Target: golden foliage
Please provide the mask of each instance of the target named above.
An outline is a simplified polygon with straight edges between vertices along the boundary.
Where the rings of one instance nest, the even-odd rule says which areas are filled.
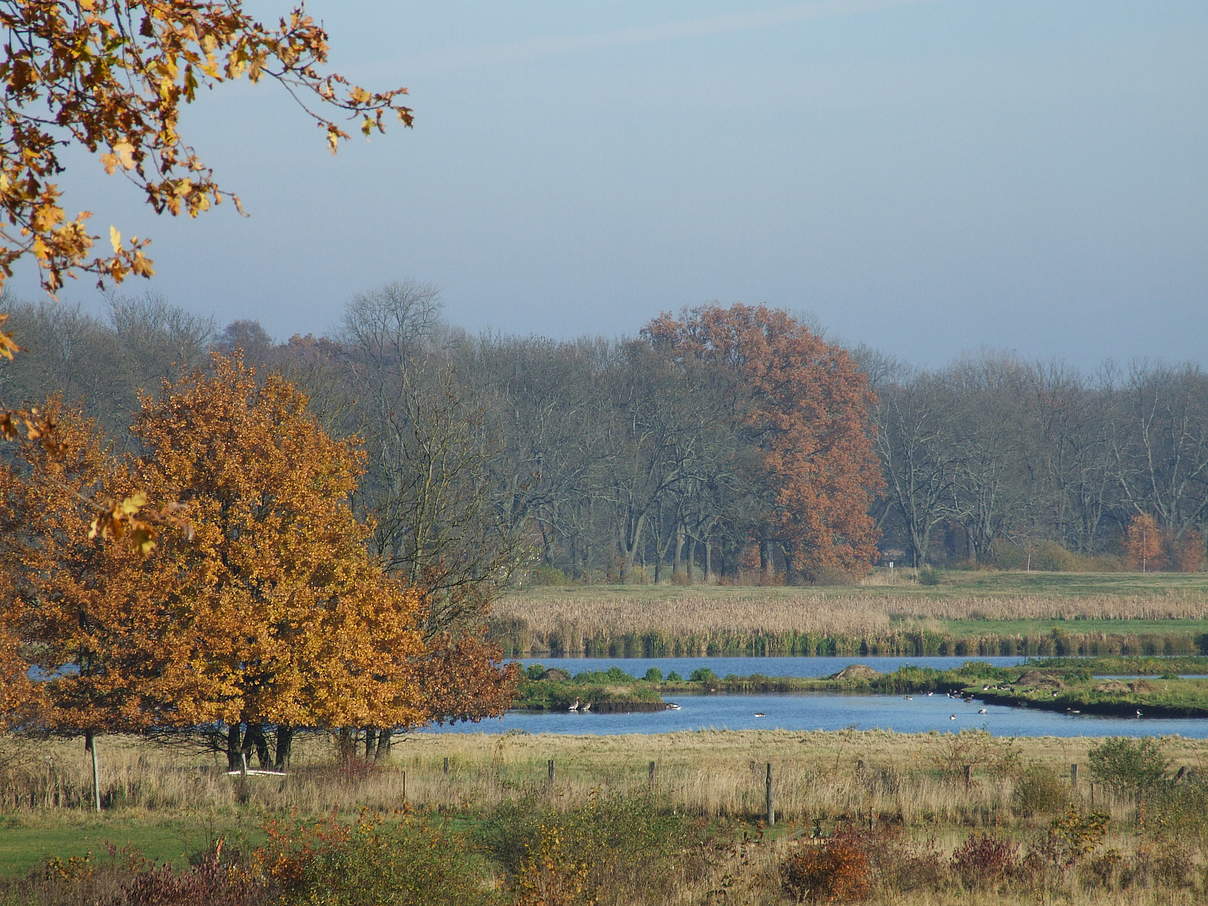
[[[274,25],[259,22],[239,2],[149,2],[145,0],[93,0],[72,4],[9,0],[0,4],[0,21],[10,38],[0,56],[0,80],[4,85],[4,115],[0,143],[0,288],[20,257],[34,257],[45,289],[52,294],[79,270],[97,275],[98,283],[154,274],[152,263],[143,253],[148,241],[108,228],[112,254],[93,255],[97,237],[88,230],[89,210],[68,215],[54,177],[64,169],[60,151],[75,144],[96,155],[106,174],[120,173],[140,189],[155,212],[196,216],[230,197],[238,207],[238,198],[220,187],[179,131],[181,107],[195,101],[199,91],[227,81],[272,79],[283,85],[322,131],[333,152],[350,135],[324,111],[334,110],[352,120],[363,134],[384,130],[387,114],[410,126],[413,113],[398,101],[405,89],[371,92],[321,68],[328,56],[327,33],[298,6]]]
[[[26,661],[50,679],[39,684],[54,705],[47,721],[59,730],[132,729],[221,723],[302,726],[408,726],[426,722],[437,705],[452,717],[501,711],[510,697],[511,672],[493,668],[490,648],[470,639],[439,638],[426,645],[422,633],[427,605],[423,595],[388,576],[367,551],[368,528],[354,517],[349,502],[363,459],[355,443],[332,440],[306,411],[306,398],[279,376],[261,381],[237,359],[215,357],[213,375],[196,374],[165,388],[160,399],[145,398],[134,428],[144,455],[120,460],[105,452],[88,422],[54,404],[61,450],[55,455],[30,440],[19,446],[26,474],[0,469],[0,491],[6,522],[0,557],[15,592],[0,604],[0,627],[22,643]],[[174,500],[187,514],[190,533],[177,526],[141,543],[143,557],[129,545],[106,543],[105,532],[139,534],[148,499]],[[122,501],[101,525],[81,503],[98,495]]]

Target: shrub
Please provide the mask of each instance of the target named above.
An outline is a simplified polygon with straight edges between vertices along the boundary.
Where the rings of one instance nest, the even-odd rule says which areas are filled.
[[[852,571],[833,566],[819,566],[810,577],[809,584],[816,586],[851,586],[859,584],[860,575]]]
[[[985,730],[963,730],[957,733],[941,735],[936,741],[936,747],[930,752],[930,760],[943,773],[953,777],[963,776],[965,765],[971,765],[980,768],[995,776],[1006,776],[1015,771],[1019,763],[1020,749],[1010,739],[995,737]]]
[[[607,896],[611,902],[658,901],[660,892],[671,900],[681,875],[698,863],[703,867],[703,847],[692,845],[705,838],[705,824],[659,810],[657,802],[648,796],[604,796],[593,791],[587,801],[568,811],[558,811],[537,799],[502,804],[484,820],[474,834],[480,845],[498,860],[513,877],[513,887],[518,903],[566,906],[590,903]]]
[[[918,581],[920,585],[927,586],[938,586],[942,580],[942,574],[937,568],[929,566],[924,566],[918,570]]]
[[[867,897],[871,888],[868,854],[851,837],[837,836],[822,845],[803,843],[780,864],[780,875],[782,890],[797,902],[840,903],[857,901]]]
[[[1112,737],[1089,750],[1089,759],[1092,776],[1101,782],[1120,791],[1137,795],[1143,795],[1153,790],[1166,778],[1170,760],[1163,754],[1160,741],[1152,737],[1132,739],[1121,737]]]
[[[715,682],[718,678],[714,672],[708,668],[698,668],[693,670],[689,677],[689,682],[699,682],[703,683],[710,682]]]
[[[676,671],[672,671],[667,674],[666,678],[667,682],[682,682],[682,677]]]
[[[1163,784],[1154,788],[1147,800],[1145,810],[1145,829],[1151,835],[1168,838],[1193,841],[1202,846],[1208,843],[1208,783],[1200,781]]]
[[[1033,764],[1026,767],[1017,777],[1012,796],[1012,806],[1016,814],[1026,817],[1038,814],[1054,814],[1067,808],[1071,800],[1071,791],[1069,786],[1057,772],[1047,765]]]
[[[256,860],[283,890],[282,906],[376,906],[387,903],[393,906],[454,906],[468,902],[489,904],[494,901],[484,861],[468,852],[467,839],[429,821],[407,820],[386,824],[364,815],[354,825],[332,820],[289,826],[269,824],[270,843],[256,854]]]
[[[651,667],[646,672],[643,678],[649,682],[661,682],[663,678],[662,671],[656,667]]]
[[[1101,844],[1106,834],[1108,816],[1101,813],[1084,813],[1071,805],[1063,815],[1053,820],[1044,835],[1030,846],[1021,866],[1025,872],[1038,879],[1055,870],[1067,871],[1077,866]]]
[[[533,586],[561,586],[573,584],[561,568],[549,565],[538,565],[528,570],[525,584]]]
[[[952,869],[968,888],[979,889],[999,884],[1010,877],[1019,867],[1019,848],[1016,844],[988,834],[974,834],[967,838],[964,843],[953,852],[951,859]]]

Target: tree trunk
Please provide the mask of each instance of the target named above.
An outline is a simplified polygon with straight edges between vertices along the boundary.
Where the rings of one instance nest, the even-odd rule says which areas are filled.
[[[254,748],[259,765],[263,770],[270,767],[272,761],[268,743],[262,724],[249,724],[243,743],[243,750],[249,754]]]
[[[228,725],[227,736],[226,754],[228,759],[228,771],[240,770],[241,765],[241,729],[239,724]]]
[[[385,759],[389,756],[393,737],[393,731],[389,729],[383,729],[378,731],[377,742],[373,758],[377,761],[381,761]]]
[[[280,771],[284,771],[288,769],[292,751],[292,744],[295,732],[294,728],[285,726],[278,726],[276,733],[274,769]]]
[[[85,750],[90,753],[91,766],[93,799],[95,811],[101,812],[101,801],[99,779],[99,769],[96,736],[92,731],[86,731],[85,736]]]

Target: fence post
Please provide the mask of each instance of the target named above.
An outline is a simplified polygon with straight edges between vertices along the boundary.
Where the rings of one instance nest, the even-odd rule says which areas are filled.
[[[966,788],[970,788],[972,781],[972,765],[967,763],[964,767],[964,779]]]
[[[442,769],[444,775],[448,775],[449,771],[450,762],[449,757],[445,756],[443,760],[443,764]]]
[[[775,822],[772,763],[766,763],[765,792],[765,802],[767,823],[770,828]]]
[[[402,785],[402,799],[405,806],[407,802],[407,775],[406,770],[403,770],[401,779]]]
[[[657,762],[652,760],[648,765],[648,787],[651,791],[654,789],[656,782],[657,766]]]
[[[552,786],[555,780],[555,760],[551,758],[547,763],[547,781],[548,785]]]
[[[1071,787],[1076,791],[1078,784],[1078,763],[1071,763],[1070,768]]]

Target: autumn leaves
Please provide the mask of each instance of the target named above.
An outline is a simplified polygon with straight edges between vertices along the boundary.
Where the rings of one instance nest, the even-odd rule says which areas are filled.
[[[826,342],[783,311],[739,304],[728,308],[706,306],[682,313],[680,321],[667,314],[652,321],[642,332],[654,347],[690,368],[693,363],[731,374],[733,381],[732,404],[739,434],[757,450],[763,511],[753,532],[763,545],[772,543],[781,550],[789,573],[814,578],[827,568],[855,574],[865,572],[876,555],[877,533],[869,511],[872,498],[883,482],[873,448],[869,414],[875,400],[866,377],[846,350]]]
[[[0,706],[11,720],[36,722],[62,732],[226,726],[261,738],[269,727],[393,727],[418,725],[434,718],[498,712],[510,698],[510,673],[496,668],[494,651],[476,639],[425,634],[428,595],[389,576],[366,549],[369,528],[354,517],[348,501],[360,475],[362,456],[354,441],[333,441],[306,412],[306,397],[279,376],[261,380],[237,359],[215,357],[212,374],[194,374],[167,388],[159,398],[145,397],[132,429],[139,453],[115,457],[79,415],[55,407],[61,453],[52,456],[38,443],[23,443],[17,463],[0,471],[2,581],[8,585],[0,602],[0,668],[10,682]],[[153,501],[172,501],[185,514],[190,531],[167,525],[146,556],[132,546],[96,536],[84,499],[134,500],[140,494]],[[22,679],[30,668],[47,679],[34,684]]]

